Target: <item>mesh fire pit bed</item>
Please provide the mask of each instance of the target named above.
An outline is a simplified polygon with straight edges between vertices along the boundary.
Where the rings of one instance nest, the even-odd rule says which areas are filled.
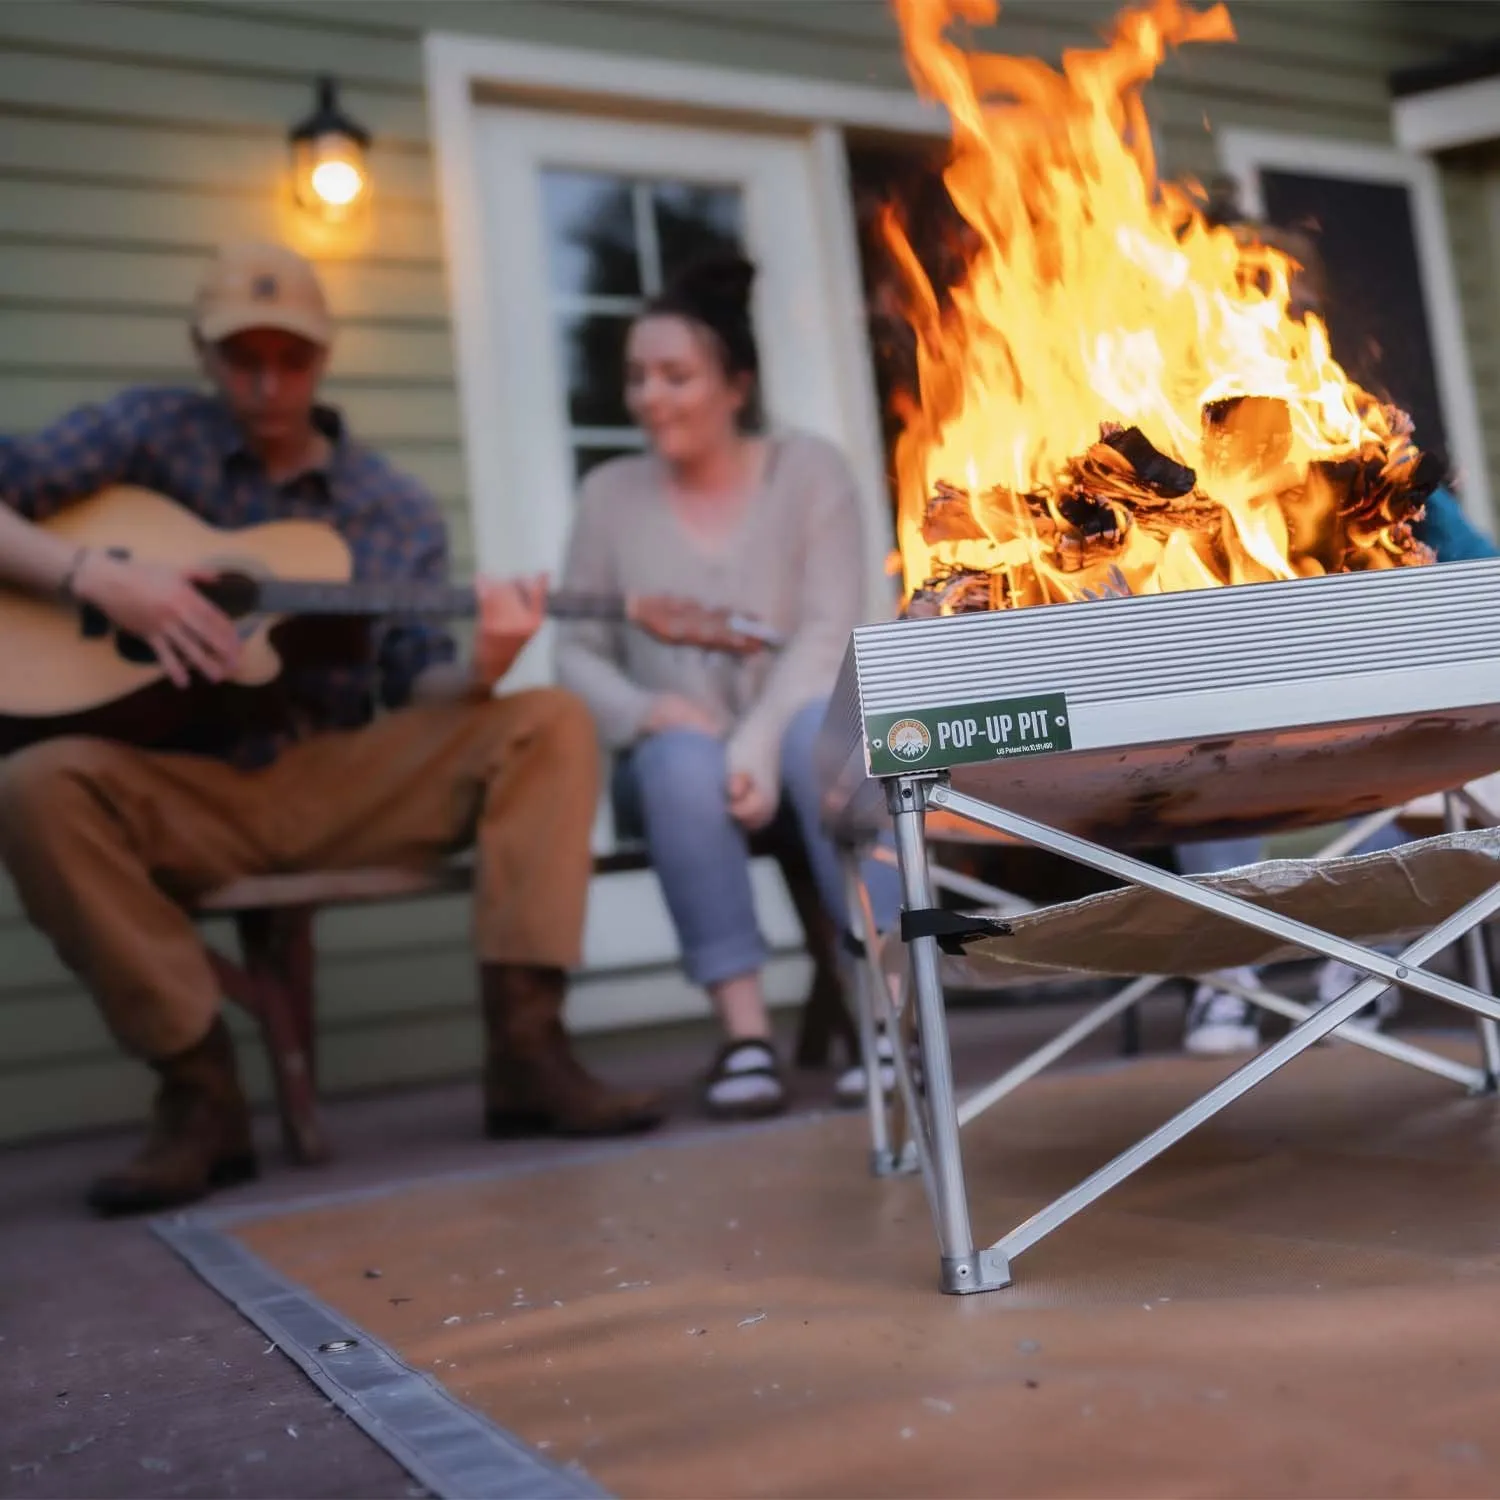
[[[1013,1259],[1331,1032],[1492,1095],[1500,1069],[1500,1005],[1491,994],[1480,929],[1500,908],[1500,822],[1468,787],[1500,764],[1500,559],[867,625],[854,631],[818,744],[825,821],[841,846],[862,957],[856,989],[866,1058],[879,1022],[920,1042],[920,1085],[905,1045],[894,1045],[898,1089],[888,1118],[875,1069],[866,1068],[875,1171],[921,1171],[939,1240],[941,1289],[964,1294],[1009,1286]],[[1247,997],[1294,1020],[1292,1028],[1194,1103],[987,1248],[974,1240],[960,1144],[960,1127],[1162,980],[1311,954],[1341,960],[1368,977],[1316,1012],[1262,989]],[[960,1106],[954,1091],[943,981],[992,986],[1088,974],[1133,978],[1134,982],[1046,1048]],[[1126,882],[1121,890],[1026,912],[1009,899],[973,916],[937,907],[935,883],[983,900],[984,887],[932,872],[929,838],[1002,839],[1040,847]],[[1273,861],[1214,876],[1183,878],[1139,861],[1121,850],[1353,821],[1357,824],[1315,859]],[[1345,1024],[1392,984],[1457,1006],[1477,1017],[1480,1056],[1473,1066]],[[902,888],[902,985],[888,990],[858,862],[892,825]],[[1376,855],[1343,854],[1411,800],[1444,792],[1449,832]],[[1431,973],[1428,960],[1463,939],[1468,984]],[[1370,945],[1401,941],[1394,958]]]

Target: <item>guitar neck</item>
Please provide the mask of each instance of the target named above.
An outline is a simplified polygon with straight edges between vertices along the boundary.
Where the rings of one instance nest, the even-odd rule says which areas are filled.
[[[258,582],[257,611],[270,614],[354,616],[468,616],[477,610],[477,595],[473,588],[414,584],[362,583],[343,584],[269,579]],[[554,618],[624,622],[631,617],[624,595],[565,591],[548,594],[546,612]]]

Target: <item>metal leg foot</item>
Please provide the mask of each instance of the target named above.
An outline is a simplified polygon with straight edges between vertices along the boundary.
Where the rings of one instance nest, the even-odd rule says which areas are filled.
[[[1011,1284],[1012,1279],[1009,1262],[1005,1255],[995,1249],[985,1249],[964,1257],[943,1257],[941,1261],[941,1290],[946,1294],[961,1295],[1001,1289]]]

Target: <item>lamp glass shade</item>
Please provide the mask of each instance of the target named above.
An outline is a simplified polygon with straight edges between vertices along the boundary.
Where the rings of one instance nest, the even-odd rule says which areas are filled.
[[[369,194],[369,175],[363,142],[338,130],[294,140],[291,147],[294,188],[298,203],[327,222],[336,223],[350,218],[362,208]]]

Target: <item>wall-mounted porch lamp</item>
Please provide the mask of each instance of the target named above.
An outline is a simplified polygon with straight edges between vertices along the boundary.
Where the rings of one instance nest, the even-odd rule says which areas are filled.
[[[369,132],[346,115],[338,105],[335,79],[325,75],[317,80],[317,102],[314,112],[289,132],[295,197],[299,205],[328,224],[342,223],[353,217],[369,199],[370,185],[366,155],[371,139]]]

